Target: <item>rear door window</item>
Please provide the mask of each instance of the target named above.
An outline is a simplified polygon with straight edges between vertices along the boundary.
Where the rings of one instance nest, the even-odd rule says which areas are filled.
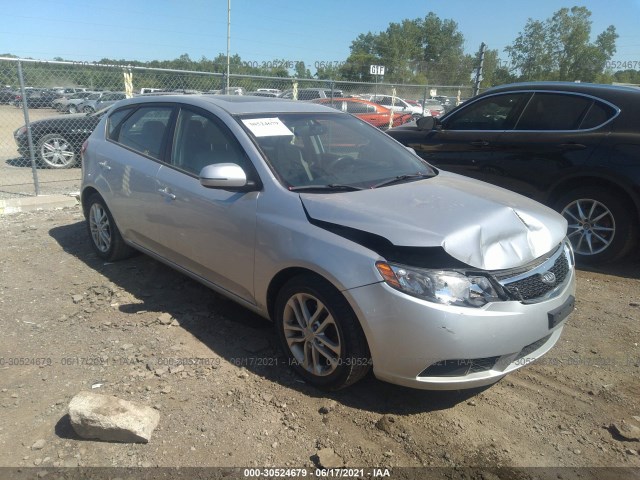
[[[579,95],[573,95],[557,93],[541,93],[537,92],[529,102],[524,111],[516,127],[517,130],[536,130],[540,131],[559,130],[577,130],[579,127],[583,118],[593,103],[593,99]]]
[[[158,159],[162,159],[162,151],[166,136],[173,108],[168,106],[150,106],[140,108],[124,121],[120,127],[116,129],[113,140],[124,146],[148,156]]]

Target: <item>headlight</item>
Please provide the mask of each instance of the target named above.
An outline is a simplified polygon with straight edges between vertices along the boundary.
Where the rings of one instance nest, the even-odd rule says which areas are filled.
[[[480,307],[490,302],[502,300],[488,277],[476,275],[465,274],[454,271],[448,271],[421,269],[383,262],[377,262],[376,267],[388,285],[407,294],[429,301],[442,304],[469,307]]]
[[[22,126],[14,132],[14,137],[17,138],[22,136],[26,134],[27,130],[27,128],[26,126]]]

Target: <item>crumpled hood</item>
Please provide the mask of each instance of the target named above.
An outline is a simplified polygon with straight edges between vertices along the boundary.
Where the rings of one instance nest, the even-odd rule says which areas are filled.
[[[440,172],[437,176],[429,179],[375,189],[352,192],[324,194],[305,193],[300,196],[308,215],[313,219],[355,229],[384,237],[398,247],[441,247],[452,257],[475,268],[493,270],[519,267],[547,253],[561,242],[566,235],[567,221],[554,211],[532,200],[501,188],[451,173]]]

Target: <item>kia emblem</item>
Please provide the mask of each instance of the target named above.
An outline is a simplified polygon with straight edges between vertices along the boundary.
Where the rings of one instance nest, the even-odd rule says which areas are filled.
[[[540,275],[541,277],[541,281],[545,284],[550,285],[554,285],[556,282],[556,277],[554,273],[549,271],[546,272]]]

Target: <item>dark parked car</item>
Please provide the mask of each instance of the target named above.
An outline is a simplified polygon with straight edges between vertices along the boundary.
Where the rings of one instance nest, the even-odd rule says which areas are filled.
[[[0,90],[0,104],[10,104],[14,102],[17,94],[17,91],[13,89],[9,88],[3,88],[1,89]]]
[[[54,100],[60,97],[60,95],[54,91],[45,89],[26,89],[25,94],[28,108],[52,108],[52,104]],[[15,96],[13,103],[16,107],[22,108],[22,95],[20,91],[18,91]]]
[[[517,192],[547,204],[563,214],[569,225],[568,234],[578,259],[584,263],[598,263],[622,257],[638,244],[640,214],[640,89],[605,85],[558,82],[512,84],[490,89],[440,119],[425,118],[410,127],[402,126],[387,132],[394,138],[414,150],[428,162],[443,169],[480,179]]]
[[[79,164],[80,150],[83,143],[89,136],[108,108],[91,114],[75,114],[48,118],[31,122],[31,131],[37,160],[49,168],[60,169],[70,168]],[[20,154],[25,158],[30,158],[26,126],[22,126],[13,133]]]

